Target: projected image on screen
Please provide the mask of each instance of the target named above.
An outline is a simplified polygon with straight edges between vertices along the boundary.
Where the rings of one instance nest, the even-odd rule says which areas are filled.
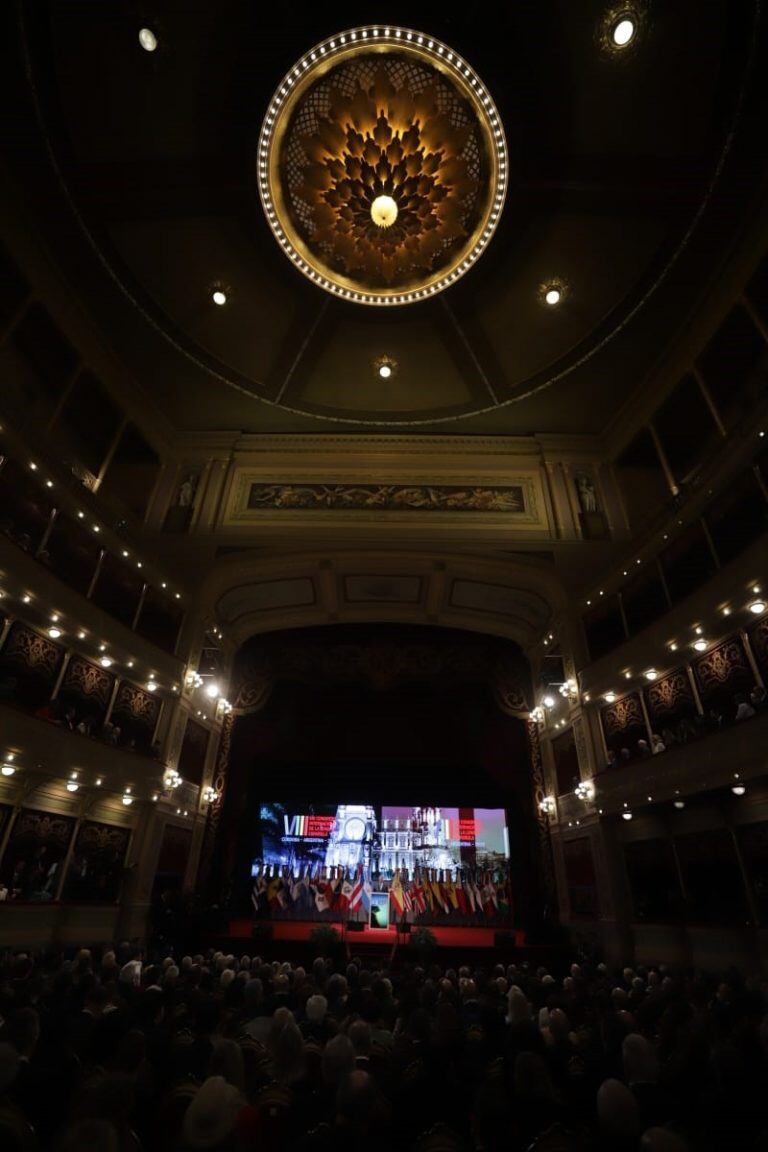
[[[377,806],[366,804],[315,805],[305,811],[276,802],[262,805],[260,812],[261,851],[254,860],[254,874],[261,867],[288,869],[293,873],[298,869],[319,869],[390,877],[398,871],[411,877],[420,871],[449,872],[454,875],[464,868],[492,868],[506,865],[509,855],[508,835],[504,809],[444,808],[436,805],[418,806]]]

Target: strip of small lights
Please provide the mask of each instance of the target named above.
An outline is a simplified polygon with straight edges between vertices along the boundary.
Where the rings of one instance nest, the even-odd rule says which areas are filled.
[[[257,168],[260,197],[270,228],[287,255],[307,277],[329,292],[352,302],[371,305],[403,305],[427,298],[447,288],[469,270],[488,244],[499,223],[507,190],[507,146],[499,113],[484,84],[463,58],[437,39],[410,29],[378,25],[350,29],[322,41],[305,54],[283,78],[272,96],[259,138]],[[293,89],[309,70],[326,64],[329,59],[348,55],[352,46],[359,47],[364,44],[372,47],[391,46],[406,54],[430,57],[465,90],[469,87],[482,106],[495,154],[497,177],[496,192],[483,230],[475,244],[458,266],[427,286],[392,295],[351,290],[328,279],[319,268],[308,263],[292,244],[281,225],[275,209],[269,177],[272,150],[277,144],[284,105]]]

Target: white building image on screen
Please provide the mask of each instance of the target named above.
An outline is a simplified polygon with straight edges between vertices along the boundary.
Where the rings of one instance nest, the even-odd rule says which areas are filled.
[[[354,872],[360,864],[367,874],[371,867],[373,850],[377,832],[377,822],[374,808],[369,805],[339,805],[326,850],[326,868],[341,868]]]
[[[452,870],[460,864],[460,854],[456,845],[451,852],[448,821],[444,820],[440,807],[419,807],[412,809],[410,817],[401,818],[383,818],[378,855],[378,870],[386,874],[399,869],[412,875],[416,869]]]

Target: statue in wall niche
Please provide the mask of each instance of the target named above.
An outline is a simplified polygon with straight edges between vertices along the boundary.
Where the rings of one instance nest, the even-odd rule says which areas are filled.
[[[179,488],[177,496],[177,506],[184,508],[188,508],[192,506],[197,482],[197,478],[193,475],[188,475]]]
[[[584,474],[580,474],[576,476],[576,483],[581,509],[583,513],[593,513],[597,512],[597,500],[595,487],[590,477]]]

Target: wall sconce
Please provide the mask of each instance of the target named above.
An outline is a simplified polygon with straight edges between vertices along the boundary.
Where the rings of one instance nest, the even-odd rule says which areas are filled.
[[[542,814],[549,816],[555,815],[556,811],[556,801],[554,796],[550,795],[542,798],[542,799],[539,803],[539,809]]]
[[[172,790],[179,786],[182,782],[182,779],[176,770],[171,770],[166,775],[164,779],[164,784],[166,788]]]
[[[593,800],[595,796],[595,789],[592,781],[583,780],[579,782],[574,790],[574,794],[580,799],[585,802],[589,802]]]
[[[203,801],[208,804],[214,804],[219,798],[218,794],[213,787],[209,786],[203,790]]]

